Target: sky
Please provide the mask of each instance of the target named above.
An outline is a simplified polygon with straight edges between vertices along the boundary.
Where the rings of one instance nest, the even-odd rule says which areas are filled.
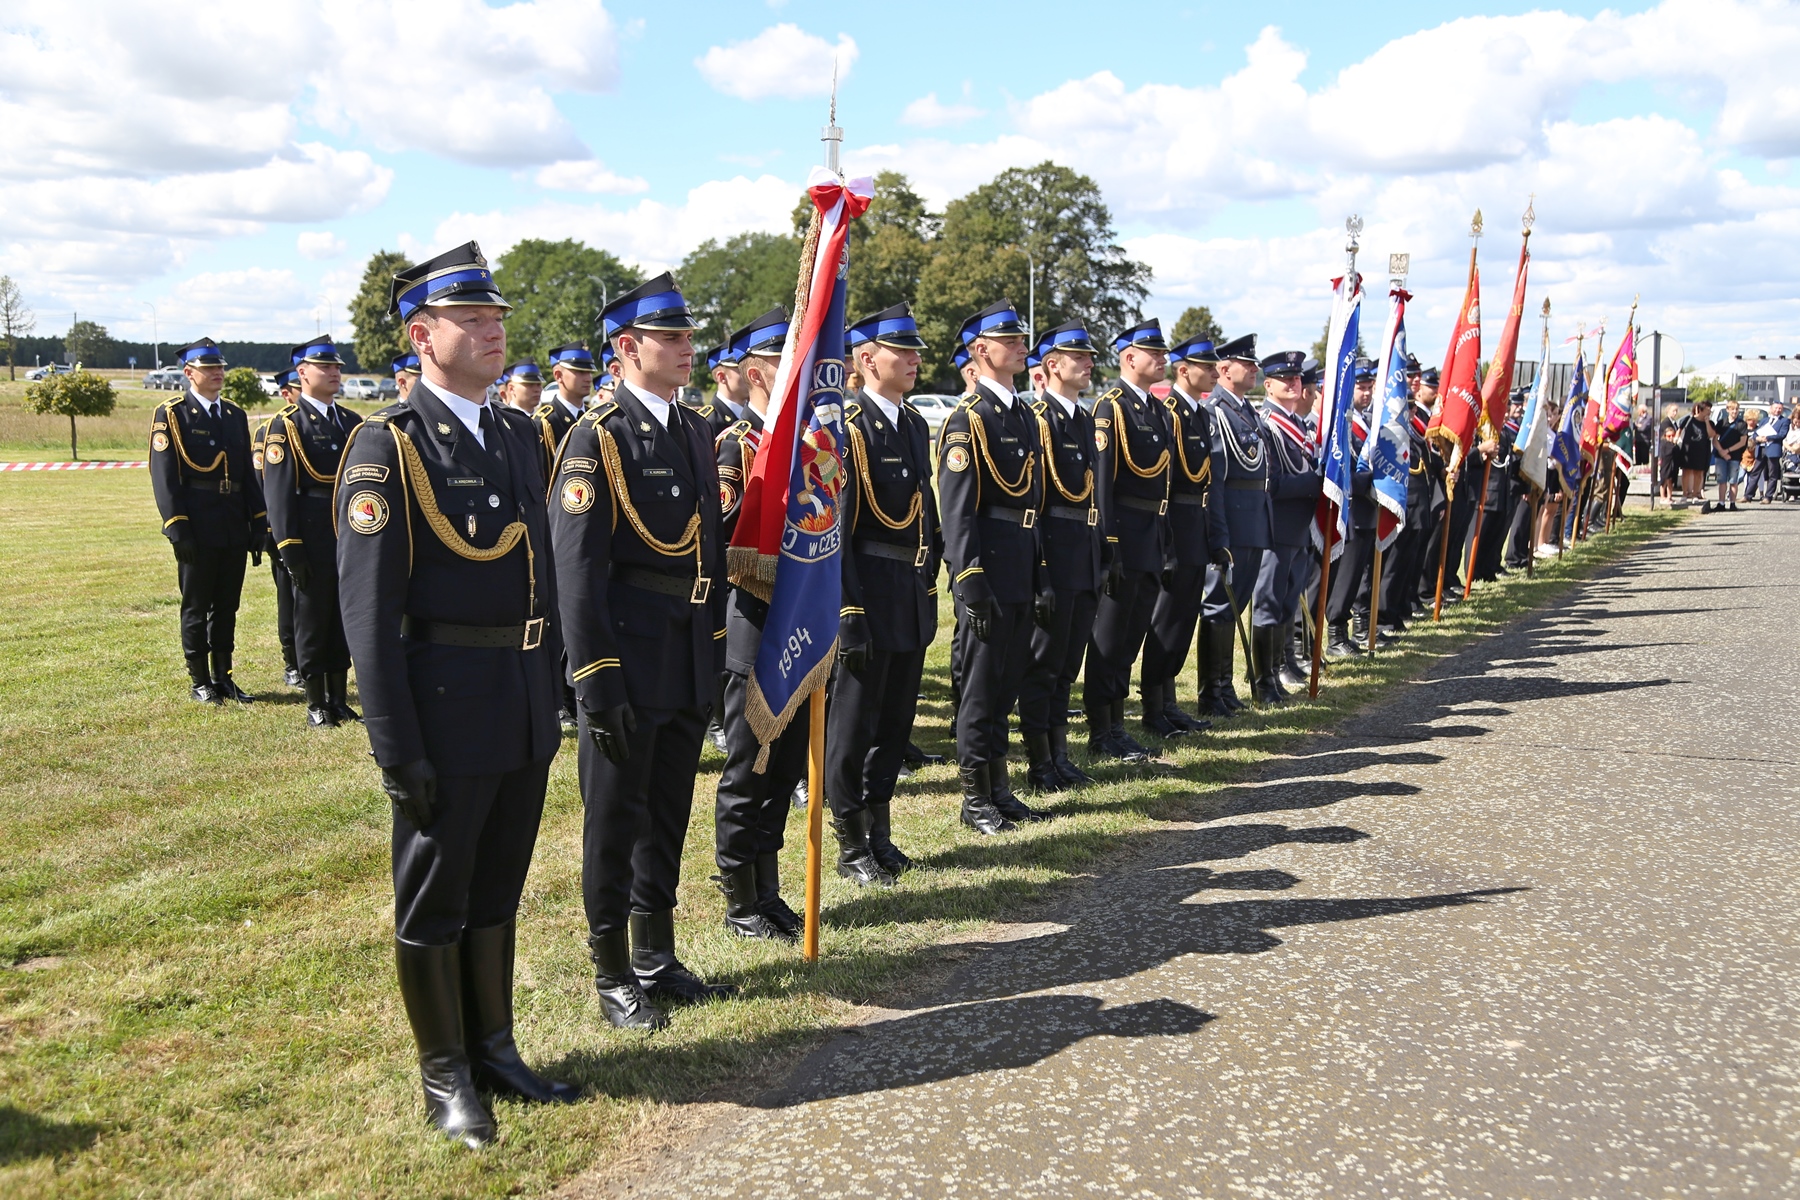
[[[491,259],[522,237],[578,238],[652,270],[672,266],[704,239],[782,229],[820,148],[835,67],[847,175],[897,168],[936,207],[1008,168],[1054,159],[1099,182],[1126,250],[1155,270],[1146,312],[1170,323],[1189,304],[1207,304],[1229,334],[1258,331],[1264,351],[1310,345],[1326,320],[1331,279],[1345,269],[1345,218],[1362,217],[1361,266],[1382,295],[1390,252],[1411,254],[1409,336],[1421,360],[1441,357],[1467,276],[1470,216],[1480,207],[1483,310],[1490,348],[1506,314],[1527,202],[1536,212],[1523,358],[1536,355],[1541,299],[1551,298],[1554,358],[1577,328],[1622,330],[1635,295],[1641,325],[1675,337],[1691,367],[1736,354],[1800,354],[1800,3],[1674,0],[1652,6],[1532,8],[1521,4],[1091,4],[851,6],[783,0],[666,4],[595,0],[274,0],[146,5],[139,0],[9,0],[0,13],[0,271],[18,281],[43,333],[62,333],[76,312],[126,339],[297,340],[321,328],[349,337],[346,309],[369,253],[387,247],[423,258],[475,237]]]

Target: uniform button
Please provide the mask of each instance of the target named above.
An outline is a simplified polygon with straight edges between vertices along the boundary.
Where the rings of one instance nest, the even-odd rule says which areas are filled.
[[[907,468],[903,467],[901,471],[902,478],[909,478],[909,472]]]
[[[500,505],[500,498],[495,494],[488,495],[488,503],[491,508],[497,509]]]
[[[436,688],[436,693],[441,695],[445,693],[445,689],[442,685]]]
[[[677,498],[680,496],[681,492],[679,485],[672,485],[670,491],[671,496]]]

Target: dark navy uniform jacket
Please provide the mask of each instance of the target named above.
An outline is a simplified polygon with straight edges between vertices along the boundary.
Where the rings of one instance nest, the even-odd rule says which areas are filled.
[[[190,391],[181,399],[158,404],[153,414],[150,441],[150,476],[165,535],[172,542],[185,540],[213,549],[249,548],[266,519],[263,491],[255,469],[247,418],[241,407],[219,398],[216,417],[208,416],[202,402]]]
[[[552,399],[539,405],[532,415],[544,450],[544,469],[546,481],[550,478],[557,453],[565,436],[579,418],[579,414],[573,412],[559,399]]]
[[[1193,406],[1173,389],[1165,403],[1174,453],[1168,516],[1169,550],[1166,566],[1206,566],[1213,548],[1230,546],[1229,532],[1216,482],[1226,473],[1221,456],[1215,457],[1214,417],[1204,404]]]
[[[570,675],[583,709],[600,710],[622,704],[666,710],[703,707],[714,699],[724,637],[725,567],[720,515],[720,483],[705,422],[688,406],[673,403],[666,429],[627,385],[620,384],[613,396],[582,416],[565,439],[552,486],[550,511]]]
[[[1222,499],[1230,546],[1235,556],[1238,551],[1271,548],[1273,514],[1268,492],[1268,432],[1254,407],[1219,384],[1206,400],[1213,420],[1215,460],[1224,464],[1223,480],[1215,480],[1215,494]]]
[[[840,635],[844,647],[868,643],[882,651],[915,651],[929,644],[936,632],[936,576],[944,552],[929,458],[929,430],[919,413],[903,402],[899,406],[899,426],[890,421],[867,395],[846,405],[847,483],[841,500],[847,541],[841,558],[842,612]]]
[[[379,766],[390,767],[428,757],[441,775],[498,775],[553,758],[562,740],[558,718],[561,644],[557,623],[557,588],[546,516],[540,443],[529,415],[502,405],[489,405],[494,423],[485,448],[422,380],[403,401],[385,407],[354,428],[345,451],[335,501],[340,604],[372,749]],[[431,640],[418,623],[441,624],[453,632],[485,629],[496,645],[466,646]]]
[[[1035,526],[1042,498],[1037,449],[1039,438],[1037,417],[1026,402],[1015,398],[1006,406],[983,384],[961,401],[940,428],[937,475],[944,543],[956,596],[964,601],[988,597],[1001,604],[1025,604],[1033,598],[1039,575],[1040,556]]]
[[[1436,484],[1432,469],[1434,456],[1429,441],[1425,435],[1426,415],[1415,405],[1409,407],[1406,420],[1410,440],[1406,522],[1408,529],[1422,529],[1431,512]]]
[[[338,404],[331,405],[336,420],[321,416],[312,403],[302,400],[280,409],[271,421],[263,439],[263,479],[269,510],[268,520],[276,551],[298,543],[318,569],[335,570],[335,539],[332,495],[339,464],[350,435],[363,418]]]
[[[754,409],[747,406],[744,417],[729,424],[724,430],[713,435],[713,449],[719,481],[723,541],[728,543],[735,530],[745,484],[753,467],[763,428],[762,418]]]
[[[1113,386],[1098,398],[1092,411],[1097,459],[1096,483],[1100,498],[1100,522],[1114,554],[1128,571],[1160,573],[1168,551],[1167,511],[1171,485],[1168,416],[1159,401],[1121,383]]]
[[[700,415],[708,427],[710,439],[715,440],[740,419],[733,415],[729,408],[715,398],[710,398],[699,404],[691,406],[693,411]],[[752,412],[746,404],[746,414]]]
[[[1275,546],[1306,547],[1310,545],[1322,483],[1314,446],[1297,417],[1270,402],[1265,412],[1265,426],[1268,430],[1269,491],[1272,515],[1272,540]],[[1300,437],[1290,436],[1286,429],[1294,430]]]
[[[1111,561],[1112,547],[1102,536],[1096,479],[1099,455],[1095,447],[1093,417],[1076,404],[1072,415],[1065,415],[1060,402],[1045,396],[1030,403],[1039,421],[1039,455],[1045,466],[1044,507],[1038,523],[1041,553],[1049,582],[1054,588],[1069,591],[1098,590],[1105,565]]]
[[[1369,433],[1366,422],[1369,410],[1353,410],[1350,423],[1352,448],[1351,452],[1354,470],[1351,500],[1350,529],[1370,533],[1376,529],[1378,504],[1374,497],[1372,468],[1362,469],[1360,455]]]

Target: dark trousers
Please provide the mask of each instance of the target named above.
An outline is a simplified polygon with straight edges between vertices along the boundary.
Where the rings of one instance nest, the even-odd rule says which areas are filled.
[[[1303,584],[1298,578],[1296,564],[1305,559],[1301,547],[1277,545],[1262,553],[1252,601],[1253,626],[1271,626],[1281,624],[1295,617]]]
[[[1355,529],[1351,540],[1343,544],[1343,553],[1332,565],[1329,595],[1327,601],[1327,620],[1331,625],[1349,621],[1353,614],[1368,613],[1375,530]]]
[[[1015,703],[1031,658],[1032,606],[1028,603],[996,604],[986,642],[976,639],[966,615],[959,623],[956,635],[961,652],[962,692],[955,719],[958,763],[969,768],[1005,758],[1008,716]]]
[[[1031,633],[1030,666],[1021,685],[1018,704],[1021,733],[1036,734],[1067,726],[1067,712],[1073,684],[1080,672],[1093,629],[1099,598],[1098,590],[1056,590],[1056,609],[1047,628],[1034,625]]]
[[[466,928],[484,928],[510,921],[516,913],[539,829],[550,762],[545,760],[505,774],[438,778],[433,823],[419,831],[394,810],[392,846],[396,936],[412,943],[443,946],[457,942]]]
[[[1459,496],[1452,505],[1449,513],[1450,527],[1448,558],[1444,572],[1444,585],[1447,593],[1454,588],[1466,591],[1463,578],[1467,548],[1476,508],[1473,498],[1467,498]]]
[[[727,671],[723,684],[723,714],[721,722],[727,745],[727,759],[718,784],[715,807],[716,861],[723,872],[754,863],[758,855],[777,852],[782,849],[792,793],[806,775],[810,723],[809,700],[803,703],[779,737],[770,746],[766,769],[759,774],[753,767],[762,749],[745,716],[748,691],[748,676]]]
[[[1479,530],[1479,542],[1474,551],[1474,578],[1484,581],[1496,580],[1507,533],[1507,513],[1501,510],[1491,509],[1482,511]]]
[[[279,555],[271,553],[270,558],[277,609],[278,639],[286,666],[297,667],[297,654],[295,638],[295,605],[292,581]]]
[[[180,594],[180,629],[183,652],[190,659],[212,653],[229,657],[235,646],[235,625],[246,569],[248,551],[244,548],[220,549],[196,546],[190,563],[178,563],[178,583]]]
[[[1254,595],[1255,584],[1266,549],[1253,547],[1233,547],[1230,567],[1209,566],[1206,571],[1206,586],[1201,615],[1205,621],[1235,621],[1237,613],[1250,605]],[[1234,610],[1231,600],[1233,596],[1237,602]]]
[[[1444,533],[1443,524],[1444,510],[1429,510],[1419,531],[1419,541],[1416,553],[1418,561],[1417,577],[1414,583],[1414,597],[1425,607],[1430,608],[1434,602],[1439,566],[1443,549]]]
[[[1517,498],[1512,508],[1505,545],[1505,563],[1510,568],[1519,569],[1525,566],[1531,554],[1530,538],[1531,534],[1531,520],[1534,508],[1530,492],[1526,491],[1524,495]]]
[[[1176,567],[1173,589],[1159,587],[1151,615],[1149,631],[1144,644],[1140,678],[1145,686],[1160,687],[1180,673],[1188,656],[1205,599],[1206,563]]]
[[[834,674],[827,713],[825,775],[826,798],[834,815],[840,818],[864,810],[871,803],[890,803],[911,734],[926,650],[884,651],[870,647],[862,672],[850,672],[840,661]]]
[[[1100,594],[1085,660],[1084,707],[1092,713],[1102,706],[1123,701],[1129,693],[1130,673],[1147,636],[1160,587],[1156,574],[1126,570],[1112,595]]]
[[[584,906],[591,935],[603,934],[626,928],[630,911],[659,912],[674,908],[694,783],[708,715],[705,706],[679,709],[635,709],[637,728],[630,738],[630,754],[623,763],[614,764],[592,743],[585,714],[581,718],[578,771],[584,806],[582,883]]]
[[[308,587],[294,589],[295,642],[298,666],[304,676],[349,670],[351,665],[339,606],[338,579],[334,563],[324,570],[316,557],[312,562],[313,576]]]
[[[1421,531],[1408,525],[1384,552],[1381,585],[1380,624],[1392,628],[1403,628],[1411,614],[1411,605],[1416,592],[1418,573],[1418,558],[1423,544]]]

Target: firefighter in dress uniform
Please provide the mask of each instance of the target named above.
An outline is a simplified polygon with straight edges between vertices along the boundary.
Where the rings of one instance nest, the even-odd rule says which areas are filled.
[[[279,554],[274,551],[275,541],[264,517],[263,540],[252,556],[254,564],[266,552],[270,561],[277,606],[278,639],[284,662],[284,681],[290,687],[303,688],[304,681],[298,666],[294,626],[294,591],[292,582]],[[259,481],[263,478],[265,441],[269,427],[277,417],[273,412],[256,425],[252,433],[252,459]],[[294,403],[299,395],[296,373],[291,368],[273,374],[282,409]]]

